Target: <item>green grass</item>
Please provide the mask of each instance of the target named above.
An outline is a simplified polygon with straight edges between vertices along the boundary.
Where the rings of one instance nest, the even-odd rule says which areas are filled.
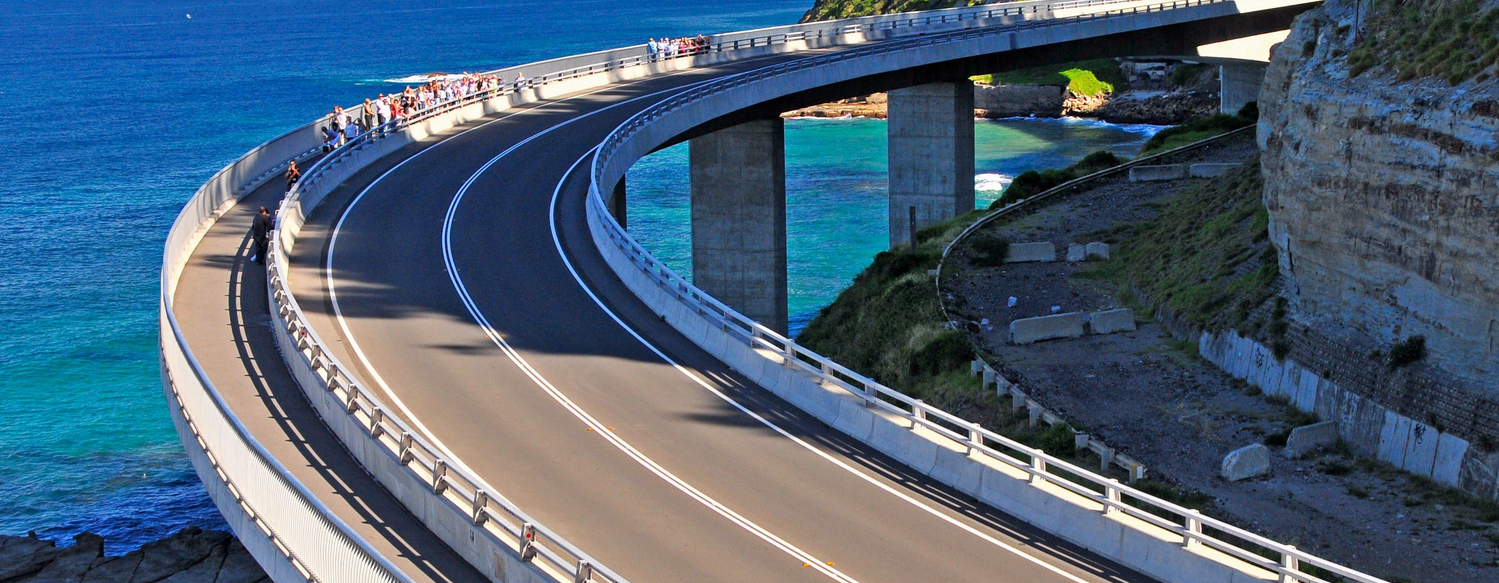
[[[1141,156],[1146,156],[1156,154],[1252,125],[1257,122],[1257,104],[1245,105],[1240,115],[1219,114],[1208,117],[1196,119],[1158,132],[1142,147]]]
[[[1057,85],[1067,86],[1070,91],[1079,95],[1093,96],[1115,92],[1116,87],[1125,85],[1126,81],[1117,62],[1112,59],[1099,59],[1086,61],[1017,70],[974,77],[975,81],[988,84]]]
[[[991,203],[990,209],[996,209],[1025,199],[1075,179],[1119,165],[1127,160],[1106,151],[1097,151],[1065,169],[1031,170],[1018,175],[995,202]]]
[[[808,22],[876,15],[977,5],[980,0],[817,0],[814,5],[803,17],[801,22]]]
[[[1422,78],[1441,78],[1453,86],[1474,78],[1481,82],[1493,76],[1492,66],[1499,60],[1499,11],[1477,0],[1375,0],[1364,28],[1366,32],[1346,58],[1352,75],[1357,76],[1382,65],[1400,81]]]
[[[1193,323],[1211,330],[1237,326],[1245,322],[1253,311],[1273,296],[1279,265],[1275,249],[1268,244],[1267,212],[1262,203],[1263,184],[1257,155],[1235,173],[1194,188],[1166,202],[1155,219],[1096,235],[1117,247],[1113,257],[1079,276],[1116,282],[1122,289],[1139,290],[1154,304],[1163,306]]]

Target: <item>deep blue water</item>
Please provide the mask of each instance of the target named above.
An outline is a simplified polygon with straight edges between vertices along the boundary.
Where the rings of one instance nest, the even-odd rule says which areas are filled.
[[[109,553],[121,553],[187,525],[224,527],[187,462],[166,413],[156,358],[156,305],[162,241],[181,204],[215,171],[255,145],[340,105],[398,87],[387,80],[425,73],[482,70],[639,42],[643,39],[793,23],[812,0],[624,0],[524,1],[406,0],[213,2],[165,0],[9,0],[0,11],[0,125],[11,138],[0,158],[0,462],[0,533],[66,537],[86,529],[106,535]],[[804,318],[825,303],[883,246],[883,142],[879,121],[796,121],[788,135],[793,311]],[[1144,134],[1085,124],[1017,121],[980,126],[980,172],[1010,175],[1033,165],[1053,166],[1103,146],[1131,154]],[[681,268],[682,255],[666,234],[687,232],[677,208],[686,192],[681,148],[649,158],[631,179],[639,234]],[[805,251],[841,234],[835,253],[814,256]]]

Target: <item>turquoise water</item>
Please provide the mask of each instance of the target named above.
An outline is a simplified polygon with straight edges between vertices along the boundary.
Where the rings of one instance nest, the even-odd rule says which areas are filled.
[[[33,530],[53,539],[88,529],[106,535],[109,553],[122,553],[185,526],[224,527],[183,454],[166,412],[156,356],[156,314],[161,248],[167,229],[182,205],[213,172],[256,145],[342,104],[400,87],[390,81],[424,73],[488,69],[638,42],[644,38],[752,28],[794,22],[811,0],[576,0],[566,3],[537,0],[276,0],[219,4],[199,0],[9,0],[0,12],[0,123],[10,140],[0,159],[0,381],[0,534]],[[831,298],[883,243],[883,128],[877,121],[796,121],[789,137],[793,311],[804,316]],[[1128,152],[1141,141],[1139,133],[1059,122],[982,124],[980,168],[1011,175],[1030,165],[1055,166],[1102,146]],[[685,172],[678,172],[683,150],[669,150],[647,161],[632,179],[635,203],[655,202],[657,208],[635,210],[639,232],[680,268],[686,255],[659,241],[662,234],[684,232]],[[817,245],[833,251],[813,257]]]
[[[789,329],[794,336],[870,262],[875,254],[888,248],[886,123],[882,120],[855,118],[833,119],[802,118],[786,121],[786,144]],[[1151,126],[1122,126],[1081,119],[1011,119],[975,122],[976,207],[987,208],[1013,176],[1028,169],[1064,167],[1099,149],[1133,157],[1158,128]],[[687,144],[681,144],[656,153],[640,161],[627,176],[630,232],[646,247],[678,273],[690,278],[691,264]]]

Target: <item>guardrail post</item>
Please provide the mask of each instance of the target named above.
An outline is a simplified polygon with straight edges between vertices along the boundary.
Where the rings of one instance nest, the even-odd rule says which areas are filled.
[[[474,525],[481,526],[487,522],[488,518],[487,508],[489,497],[486,491],[480,490],[476,492],[474,501],[472,507],[472,520]]]
[[[787,339],[783,347],[785,354],[783,364],[788,367],[793,366],[796,359],[796,345],[795,341],[791,339]]]
[[[865,405],[869,407],[874,407],[878,400],[878,390],[874,384],[870,382],[865,382],[863,387],[864,391],[864,395]]]
[[[982,389],[987,391],[990,387],[997,386],[996,374],[995,371],[986,366],[983,371],[982,382]]]
[[[347,392],[346,411],[347,413],[352,414],[358,409],[358,404],[357,404],[359,392],[355,390],[350,390]]]
[[[528,521],[522,524],[521,543],[519,550],[520,558],[522,562],[528,562],[532,560],[537,553],[535,542],[536,530],[533,524]]]
[[[1105,486],[1105,496],[1107,501],[1104,513],[1107,514],[1118,511],[1118,506],[1122,504],[1122,495],[1118,485],[1118,480],[1110,478]]]
[[[446,476],[448,470],[447,463],[441,459],[436,459],[434,465],[432,484],[434,494],[441,496],[447,488]]]
[[[1039,403],[1034,402],[1027,399],[1026,404],[1028,411],[1028,419],[1030,427],[1036,427],[1041,416],[1042,409]]]
[[[378,441],[384,431],[382,424],[385,415],[382,407],[375,407],[370,419],[370,433],[372,438]]]
[[[914,419],[920,421],[924,421],[927,419],[925,410],[922,406],[924,405],[924,401],[917,399],[912,406],[912,410],[911,412]],[[913,428],[916,426],[913,422]]]
[[[1045,454],[1044,450],[1038,449],[1036,451],[1038,455],[1031,455],[1031,482],[1034,483],[1044,480],[1043,474],[1046,472],[1046,461],[1038,454]]]
[[[577,567],[574,583],[587,583],[592,580],[593,568],[590,562],[586,560],[579,560]]]
[[[411,450],[414,443],[414,437],[408,432],[403,432],[400,443],[400,448],[399,457],[400,463],[403,467],[407,465],[411,462],[413,455]]]
[[[1185,525],[1183,530],[1184,542],[1184,547],[1189,548],[1200,543],[1200,539],[1202,532],[1202,528],[1198,510],[1193,509],[1185,517]]]
[[[1018,385],[1011,385],[1010,395],[1012,400],[1012,413],[1018,413],[1026,404],[1026,398],[1023,392],[1019,389]]]
[[[1302,580],[1291,573],[1299,572],[1299,559],[1289,553],[1283,552],[1281,561],[1282,571],[1280,579],[1281,583],[1296,583]],[[1296,550],[1295,545],[1287,545],[1287,549],[1292,551]]]
[[[975,360],[970,362],[970,377],[975,377],[980,375],[983,370],[984,366],[984,362],[981,360]]]

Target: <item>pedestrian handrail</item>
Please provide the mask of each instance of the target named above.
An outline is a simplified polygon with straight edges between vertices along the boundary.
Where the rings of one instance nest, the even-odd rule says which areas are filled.
[[[345,405],[345,413],[363,427],[370,438],[397,458],[409,473],[428,484],[441,500],[469,514],[476,525],[512,545],[524,562],[540,558],[560,580],[629,583],[624,579],[531,517],[483,481],[455,464],[397,415],[390,415],[386,404],[333,355],[311,325],[285,281],[288,267],[281,226],[287,224],[288,214],[304,196],[319,196],[317,188],[333,169],[367,147],[406,128],[460,108],[567,80],[656,62],[641,45],[634,54],[597,63],[569,66],[577,56],[482,74],[507,76],[532,71],[524,82],[506,81],[493,90],[472,93],[387,121],[343,143],[307,169],[278,210],[277,230],[271,237],[267,265],[268,287],[277,324],[283,328],[329,393]],[[841,36],[880,30],[915,29],[928,23],[977,22],[999,15],[1034,13],[1047,2],[1026,2],[1024,7],[943,10],[935,14],[894,18],[876,17],[832,22],[802,30],[718,41],[671,57],[678,58],[759,48],[810,39],[834,42]],[[1108,4],[1126,0],[1077,0],[1053,4],[1078,5]],[[555,70],[535,70],[550,63],[559,67]],[[278,169],[267,170],[267,176],[286,167],[283,163]],[[619,54],[619,50],[594,54]]]
[[[989,430],[885,386],[811,350],[745,316],[696,287],[649,253],[615,219],[602,220],[610,239],[636,266],[665,290],[717,326],[740,337],[753,348],[766,351],[827,386],[836,386],[871,407],[900,417],[1027,474],[1032,482],[1047,483],[1097,503],[1104,514],[1120,513],[1179,535],[1187,547],[1201,545],[1277,574],[1284,581],[1327,583],[1323,573],[1361,583],[1386,583],[1380,579],[1321,558],[1123,484]],[[850,60],[1032,29],[1232,2],[1228,0],[1175,0],[1060,18],[1038,19],[905,39],[796,60],[717,79],[659,102],[630,118],[602,142],[593,162],[588,203],[599,217],[613,217],[603,196],[635,160],[615,158],[629,143],[633,152],[647,152],[660,144],[630,144],[647,127],[697,102],[800,71]],[[1071,8],[1115,3],[1098,0],[1079,0],[1067,3]]]
[[[317,150],[317,139],[305,125],[261,144],[214,174],[189,200],[174,221],[164,245],[159,299],[160,353],[164,387],[175,424],[208,491],[251,553],[280,581],[296,577],[308,581],[372,581],[386,583],[409,583],[410,579],[359,536],[274,458],[231,410],[190,349],[175,315],[173,296],[187,259],[206,231],[226,209],[256,187],[283,171],[289,161],[302,159]],[[287,563],[269,563],[268,551],[281,555]],[[257,539],[251,529],[258,530],[263,538]]]

